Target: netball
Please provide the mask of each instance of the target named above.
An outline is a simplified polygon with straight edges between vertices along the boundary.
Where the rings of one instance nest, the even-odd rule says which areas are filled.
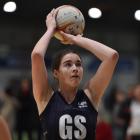
[[[62,36],[59,33],[59,31],[63,31],[63,32],[74,35],[83,34],[83,33],[85,26],[85,20],[83,15],[81,11],[77,8],[73,6],[69,5],[64,5],[59,7],[58,8],[58,12],[56,16],[56,18],[57,30],[54,36],[58,39],[61,40],[63,40]]]

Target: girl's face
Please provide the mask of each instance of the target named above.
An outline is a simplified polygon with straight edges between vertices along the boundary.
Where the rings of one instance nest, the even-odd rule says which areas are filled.
[[[83,70],[82,63],[80,58],[77,54],[73,53],[69,53],[65,55],[64,55],[62,59],[58,70],[55,70],[54,73],[55,77],[57,78],[59,82],[59,86],[63,85],[62,86],[78,87],[82,79],[83,75]]]

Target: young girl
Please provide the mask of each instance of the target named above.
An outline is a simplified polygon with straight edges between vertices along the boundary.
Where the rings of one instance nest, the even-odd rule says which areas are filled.
[[[104,94],[105,90],[108,86],[114,71],[119,55],[116,51],[100,43],[90,39],[83,37],[79,35],[75,36],[61,32],[60,33],[64,39],[62,42],[64,44],[73,44],[85,49],[89,51],[94,55],[102,61],[95,75],[89,79],[87,86],[83,89],[79,89],[79,85],[83,76],[83,71],[82,62],[80,56],[76,53],[72,51],[64,51],[56,56],[53,67],[53,75],[58,81],[58,90],[53,91],[52,87],[50,87],[48,79],[48,75],[44,60],[44,57],[48,47],[50,41],[54,34],[56,30],[56,23],[55,18],[57,10],[53,9],[47,16],[46,23],[47,27],[47,31],[45,33],[37,43],[34,48],[31,55],[32,63],[32,73],[33,89],[34,97],[36,101],[44,134],[48,140],[95,140],[95,134],[97,114],[98,108],[101,98]]]

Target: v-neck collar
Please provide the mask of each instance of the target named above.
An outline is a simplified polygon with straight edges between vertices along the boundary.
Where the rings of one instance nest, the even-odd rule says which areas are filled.
[[[77,91],[77,92],[72,102],[70,103],[69,104],[59,90],[58,93],[63,101],[65,102],[65,104],[69,105],[73,105],[76,101],[77,100],[78,90]]]

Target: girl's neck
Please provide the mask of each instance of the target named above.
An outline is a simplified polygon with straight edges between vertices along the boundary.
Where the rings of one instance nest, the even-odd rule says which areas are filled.
[[[57,90],[59,90],[61,94],[65,99],[68,103],[74,102],[73,101],[75,98],[77,92],[77,88],[73,89],[64,89],[60,88]]]

